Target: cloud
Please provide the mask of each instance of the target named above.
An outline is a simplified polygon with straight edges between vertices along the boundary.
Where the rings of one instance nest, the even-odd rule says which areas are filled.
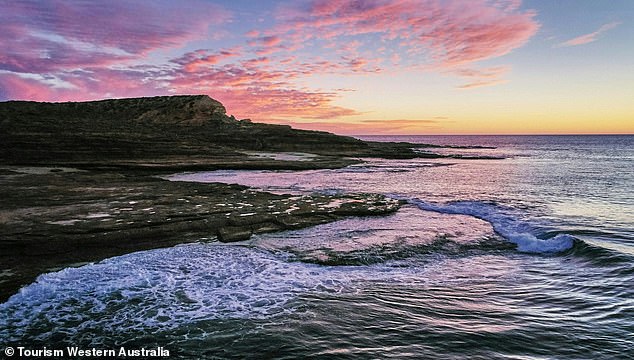
[[[281,40],[278,36],[268,36],[257,39],[264,45],[267,46],[275,46],[279,44],[280,44]]]
[[[167,95],[171,92],[162,79],[164,72],[158,69],[151,69],[143,68],[113,69],[96,67],[64,72],[53,75],[38,75],[7,72],[0,72],[0,98],[19,100],[50,101],[84,101],[112,97],[132,97],[162,95]]]
[[[582,45],[590,43],[596,41],[601,34],[616,27],[621,24],[618,22],[612,22],[607,24],[602,25],[599,29],[591,33],[576,37],[559,44],[558,47],[566,47]]]
[[[231,16],[218,6],[197,0],[191,0],[184,4],[167,1],[141,2],[119,0],[104,2],[76,1],[72,2],[58,0],[40,1],[4,1],[0,19],[0,46],[3,50],[0,59],[0,70],[37,73],[79,68],[89,66],[105,66],[143,57],[153,50],[177,46],[202,34],[206,34],[210,25],[219,25]]]
[[[538,23],[534,20],[535,13],[531,11],[519,11],[517,1],[496,1],[476,0],[465,2],[430,0],[378,0],[362,1],[314,0],[302,6],[285,8],[280,17],[283,23],[269,32],[303,48],[311,40],[321,40],[349,42],[353,39],[363,44],[374,43],[378,40],[400,47],[403,53],[420,54],[409,61],[418,65],[424,64],[440,67],[456,67],[491,58],[501,56],[522,45],[535,34],[539,27]]]
[[[497,85],[506,82],[503,78],[504,75],[510,71],[510,67],[506,66],[499,66],[497,67],[492,67],[481,69],[468,68],[456,69],[451,70],[452,73],[468,80],[468,83],[458,86],[459,89],[469,89],[481,87]]]
[[[55,41],[34,37],[30,37],[19,40],[19,46],[3,47],[6,51],[0,52],[0,70],[16,72],[35,73],[45,73],[58,71],[68,69],[80,68],[86,66],[107,66],[129,60],[133,58],[131,55],[111,52],[105,49],[99,49],[83,50],[72,44]]]
[[[176,68],[169,73],[169,87],[180,93],[190,93],[194,92],[205,93],[223,102],[230,112],[234,112],[239,117],[249,117],[261,121],[273,121],[292,118],[319,119],[329,119],[360,114],[355,110],[334,105],[333,102],[340,96],[336,93],[297,88],[291,83],[298,76],[294,72],[267,70],[261,67],[267,65],[268,59],[264,58],[260,59],[256,58],[239,63],[212,67],[193,73],[186,73]]]
[[[0,73],[0,99],[26,100],[41,101],[45,101],[49,100],[57,95],[58,91],[48,84],[37,79],[25,78],[13,73]]]
[[[281,121],[272,121],[276,123],[290,125],[298,129],[327,131],[342,135],[361,135],[370,133],[375,134],[391,135],[400,134],[425,134],[441,128],[441,120],[435,119],[395,119],[389,120],[362,120],[355,122],[341,122],[327,121],[305,122]]]
[[[497,84],[508,71],[508,67],[478,68],[476,62],[501,56],[522,45],[535,34],[539,26],[532,11],[520,10],[520,0],[472,0],[468,2],[446,0],[367,0],[363,1],[313,0],[283,4],[271,19],[275,23],[257,23],[263,27],[244,33],[240,37],[218,26],[228,24],[232,14],[219,6],[203,0],[138,2],[121,0],[104,2],[47,0],[6,2],[0,14],[0,47],[0,99],[26,99],[52,101],[87,100],[111,97],[204,93],[223,101],[231,113],[259,121],[324,120],[360,115],[361,111],[336,105],[342,89],[326,90],[310,87],[312,77],[330,74],[345,76],[371,75],[387,68],[397,71],[435,71],[466,79],[463,89]],[[385,133],[392,131],[422,131],[435,124],[426,120],[398,120],[375,122],[369,120],[356,123],[340,131],[355,131],[364,125]],[[233,34],[217,48],[217,34]]]
[[[59,0],[42,1],[38,0],[7,2],[3,10],[2,21],[6,26],[20,28],[23,35],[42,33],[70,41],[75,41],[120,49],[128,53],[139,53],[153,49],[173,46],[202,33],[206,33],[209,25],[222,23],[230,17],[229,13],[217,6],[201,0],[188,0],[179,4],[165,0],[158,0],[151,3],[119,0],[104,2],[78,1],[71,2]]]
[[[240,54],[240,48],[231,48],[233,49],[224,50],[217,52],[207,49],[201,49],[191,52],[189,52],[178,58],[170,60],[173,63],[181,65],[186,72],[193,72],[197,70],[201,67],[204,67],[210,65],[214,65],[224,60],[241,55]]]
[[[257,32],[258,38],[250,42],[252,46],[258,45],[258,54],[273,54],[291,49],[308,53],[331,51],[321,63],[328,66],[316,66],[317,59],[309,59],[301,63],[301,73],[306,74],[332,73],[340,75],[379,73],[385,68],[418,71],[438,71],[468,78],[468,83],[459,87],[463,89],[494,85],[505,82],[501,77],[510,70],[495,72],[495,78],[481,71],[478,77],[461,75],[465,69],[474,68],[474,63],[504,55],[526,43],[540,28],[533,11],[520,10],[521,0],[474,0],[466,2],[431,0],[369,0],[365,1],[313,0],[280,7],[277,16],[278,23],[274,27]],[[283,39],[268,45],[263,43],[263,39]]]

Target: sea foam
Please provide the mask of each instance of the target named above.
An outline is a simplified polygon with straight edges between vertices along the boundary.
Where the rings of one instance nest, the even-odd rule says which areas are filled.
[[[0,337],[8,343],[34,339],[48,340],[54,338],[68,343],[79,342],[93,345],[91,336],[97,339],[170,331],[203,321],[238,319],[263,319],[295,312],[292,300],[303,294],[314,293],[337,294],[357,291],[355,284],[369,278],[410,282],[420,276],[420,269],[387,268],[378,272],[371,267],[330,267],[291,261],[289,254],[245,246],[204,244],[199,243],[133,253],[76,268],[70,268],[39,276],[36,282],[23,288],[6,302],[0,305]]]
[[[516,244],[518,251],[528,253],[558,253],[566,251],[570,249],[574,246],[574,237],[567,234],[558,234],[550,238],[542,239],[538,237],[539,229],[527,222],[519,220],[517,216],[511,213],[512,211],[490,203],[477,201],[460,201],[443,204],[436,204],[423,201],[419,199],[405,199],[410,203],[418,206],[421,210],[438,212],[448,214],[459,214],[472,216],[489,222],[497,233],[505,238],[509,241]]]

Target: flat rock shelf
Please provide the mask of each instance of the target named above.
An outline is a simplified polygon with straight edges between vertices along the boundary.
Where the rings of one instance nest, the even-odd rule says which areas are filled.
[[[307,196],[280,195],[251,190],[245,186],[216,183],[207,184],[167,181],[139,172],[81,171],[65,168],[25,168],[13,167],[0,170],[0,196],[3,200],[0,215],[0,301],[5,300],[22,286],[33,281],[39,274],[131,252],[197,241],[216,241],[231,242],[249,239],[253,234],[301,228],[333,221],[348,216],[366,216],[387,214],[396,211],[400,205],[398,201],[374,194],[360,194],[340,196],[315,195]]]

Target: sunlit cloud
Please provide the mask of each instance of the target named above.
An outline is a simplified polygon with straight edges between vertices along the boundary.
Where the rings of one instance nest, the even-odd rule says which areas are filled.
[[[618,22],[613,22],[606,24],[602,25],[599,29],[591,33],[579,36],[559,44],[558,47],[565,47],[582,45],[590,43],[596,41],[599,37],[603,33],[616,27],[621,24]]]
[[[287,3],[275,9],[272,22],[257,23],[256,28],[236,34],[227,31],[232,15],[230,11],[203,0],[139,2],[117,1],[105,3],[49,0],[8,2],[0,15],[0,30],[4,35],[0,41],[3,51],[0,55],[0,98],[55,101],[84,100],[114,97],[204,93],[224,102],[230,112],[259,121],[275,121],[340,119],[361,114],[363,110],[337,105],[337,101],[352,88],[318,89],[311,80],[323,75],[334,75],[338,77],[372,76],[386,72],[436,72],[466,80],[460,88],[467,89],[501,83],[510,70],[508,66],[481,68],[477,62],[502,56],[526,43],[539,29],[534,12],[520,9],[519,0],[475,0],[466,2],[431,0],[379,0],[357,1],[319,0]],[[435,124],[411,119],[390,122],[357,122],[355,126],[369,126],[383,132],[424,129]],[[228,40],[218,47],[218,34],[228,34]]]
[[[191,52],[189,52],[178,58],[171,60],[171,62],[181,65],[186,72],[191,72],[195,71],[201,67],[217,64],[222,61],[240,55],[240,48],[235,48],[233,49],[223,50],[218,52],[208,49],[201,49]]]
[[[230,18],[230,14],[218,6],[201,0],[188,0],[179,4],[165,0],[158,0],[151,3],[116,0],[105,2],[75,1],[71,2],[58,0],[40,1],[9,1],[3,11],[3,19],[14,25],[19,22],[25,29],[26,34],[44,33],[71,41],[75,40],[100,46],[107,46],[120,49],[128,53],[136,54],[157,48],[169,47],[181,44],[185,40],[191,39],[207,32],[209,26],[222,24]]]
[[[470,68],[456,69],[452,70],[452,73],[466,79],[468,82],[457,87],[461,89],[469,89],[488,86],[498,85],[506,82],[503,77],[506,74],[511,70],[508,66],[500,66],[496,67],[493,67],[481,69]]]
[[[192,0],[185,6],[168,1],[158,1],[151,3],[123,1],[95,2],[72,2],[53,0],[49,1],[22,1],[4,2],[0,14],[0,31],[4,34],[0,40],[3,51],[3,60],[0,64],[0,70],[42,71],[87,65],[105,65],[109,63],[145,55],[150,51],[157,49],[177,46],[206,33],[209,26],[214,24],[218,25],[229,19],[229,13],[217,6],[203,1]],[[13,58],[13,62],[6,61]]]
[[[535,12],[517,10],[518,1],[495,1],[475,0],[467,2],[428,0],[379,0],[359,2],[332,0],[316,0],[296,6],[284,8],[279,16],[281,23],[266,32],[271,36],[275,35],[303,48],[311,40],[318,41],[339,39],[342,43],[351,44],[351,37],[357,42],[354,51],[360,46],[378,42],[391,43],[404,53],[421,54],[409,59],[410,63],[453,67],[503,55],[522,45],[540,28],[534,18]]]
[[[434,131],[440,129],[442,124],[447,120],[436,119],[419,119],[369,120],[361,120],[353,122],[320,121],[304,122],[280,121],[271,121],[278,124],[290,125],[295,128],[307,130],[324,130],[342,135],[354,135],[377,134],[387,135],[404,134],[426,134]]]
[[[273,121],[288,118],[327,119],[360,114],[355,110],[332,105],[339,96],[336,92],[325,92],[296,87],[291,83],[299,75],[294,72],[261,69],[268,64],[268,58],[257,58],[244,61],[238,64],[230,64],[205,68],[195,72],[186,72],[181,69],[174,69],[168,72],[171,78],[169,86],[178,93],[205,93],[223,102],[229,110],[234,112],[238,117],[252,117],[256,115],[258,121]]]

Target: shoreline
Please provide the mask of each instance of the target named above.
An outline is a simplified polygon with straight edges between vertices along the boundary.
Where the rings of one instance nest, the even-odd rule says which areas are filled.
[[[340,168],[362,162],[364,158],[402,159],[479,158],[454,154],[443,155],[428,151],[439,146],[401,142],[372,142],[318,131],[298,130],[285,125],[264,124],[229,116],[221,103],[205,95],[182,95],[61,103],[43,103],[23,101],[0,102],[0,215],[0,302],[5,300],[40,274],[132,252],[216,238],[222,241],[237,241],[247,239],[253,234],[299,228],[334,221],[347,216],[383,215],[396,211],[401,203],[378,194],[292,196],[256,191],[243,186],[219,183],[205,184],[166,181],[156,176],[177,172],[225,170],[308,170]],[[38,171],[19,171],[25,167],[36,167]]]
[[[252,189],[237,184],[174,182],[154,177],[165,168],[154,171],[142,167],[131,170],[91,170],[54,167],[33,167],[26,173],[16,166],[5,167],[0,172],[0,197],[4,198],[0,216],[0,302],[4,302],[22,287],[31,283],[41,274],[133,252],[202,241],[234,242],[248,239],[254,234],[302,228],[334,221],[350,216],[368,216],[385,215],[398,210],[402,203],[376,194],[322,195],[314,194],[309,196],[279,195]],[[178,169],[192,171],[186,165]],[[311,164],[295,164],[300,168]],[[260,169],[269,167],[260,162]],[[289,162],[285,161],[278,167],[284,167]]]

